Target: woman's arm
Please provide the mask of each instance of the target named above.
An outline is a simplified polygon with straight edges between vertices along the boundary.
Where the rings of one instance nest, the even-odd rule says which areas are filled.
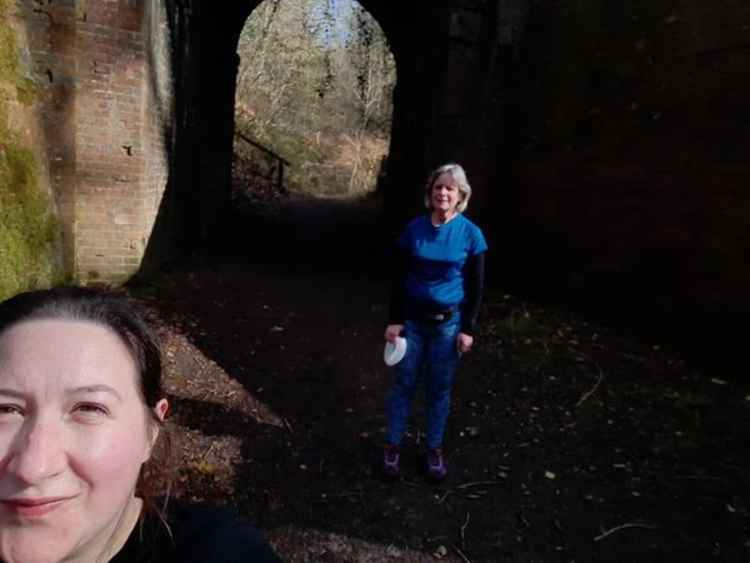
[[[473,335],[476,329],[477,320],[483,291],[485,264],[485,252],[470,256],[465,263],[463,270],[465,299],[462,310],[461,332],[467,335]]]
[[[407,273],[409,258],[407,251],[398,245],[394,245],[394,249],[391,264],[391,283],[389,295],[389,309],[388,322],[389,326],[398,325],[403,325],[406,316],[405,307],[405,284]]]

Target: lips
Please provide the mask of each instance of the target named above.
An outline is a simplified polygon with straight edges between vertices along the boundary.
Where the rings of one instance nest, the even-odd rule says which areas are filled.
[[[40,518],[54,511],[62,506],[74,497],[46,497],[42,498],[36,498],[10,499],[0,500],[0,505],[7,511],[18,516],[26,518]]]

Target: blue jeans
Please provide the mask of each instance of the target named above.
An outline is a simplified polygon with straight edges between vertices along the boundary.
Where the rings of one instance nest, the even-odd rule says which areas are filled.
[[[407,349],[405,357],[394,367],[395,379],[387,400],[387,414],[388,420],[387,441],[391,444],[400,445],[407,424],[413,399],[420,376],[424,377],[426,403],[426,444],[428,448],[439,448],[442,443],[446,423],[450,408],[451,390],[459,360],[456,339],[460,329],[460,315],[454,315],[451,319],[439,324],[417,321],[406,321],[402,335],[407,339]]]

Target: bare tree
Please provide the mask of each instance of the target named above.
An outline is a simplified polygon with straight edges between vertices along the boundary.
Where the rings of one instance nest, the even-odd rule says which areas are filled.
[[[387,149],[390,121],[392,89],[395,83],[395,63],[380,29],[372,18],[355,2],[324,0],[267,0],[258,7],[241,34],[238,50],[242,60],[237,85],[237,123],[249,134],[283,152],[287,158],[297,163],[308,181],[328,186],[337,184],[350,193],[361,192],[374,187],[377,167]]]

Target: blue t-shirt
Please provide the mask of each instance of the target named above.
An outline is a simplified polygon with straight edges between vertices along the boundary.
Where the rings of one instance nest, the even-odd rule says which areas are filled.
[[[464,291],[462,269],[468,257],[485,252],[488,247],[480,228],[460,213],[450,221],[437,227],[433,225],[429,215],[423,215],[411,221],[396,243],[410,255],[406,284],[406,299],[422,306],[445,309],[459,305],[464,300]]]

